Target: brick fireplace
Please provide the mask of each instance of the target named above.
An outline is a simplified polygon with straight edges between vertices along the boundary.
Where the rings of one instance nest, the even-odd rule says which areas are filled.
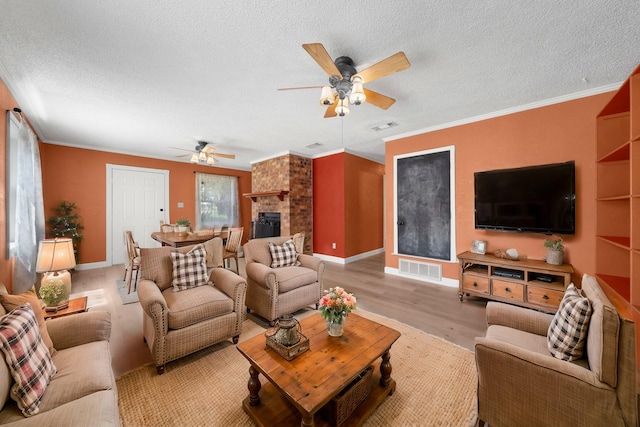
[[[298,232],[305,231],[305,239],[304,252],[310,254],[313,250],[312,238],[313,228],[312,195],[312,159],[290,154],[252,164],[252,193],[244,196],[252,197],[252,221],[257,221],[259,212],[279,212],[281,216],[280,221],[281,235],[292,235]]]

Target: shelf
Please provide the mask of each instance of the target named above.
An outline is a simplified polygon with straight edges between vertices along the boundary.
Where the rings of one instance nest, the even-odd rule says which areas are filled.
[[[612,275],[597,274],[597,277],[603,281],[614,291],[621,297],[626,301],[630,301],[630,289],[631,281],[629,277],[614,276]]]
[[[600,163],[604,162],[623,161],[630,159],[630,141],[621,146],[604,156],[597,161]]]
[[[630,237],[622,236],[596,236],[600,239],[607,242],[626,250],[630,250]]]
[[[274,191],[269,191],[250,193],[244,193],[243,196],[249,198],[251,198],[253,202],[256,202],[258,197],[271,197],[275,196],[279,198],[280,201],[283,201],[285,195],[289,194],[289,191],[283,190],[276,190]]]

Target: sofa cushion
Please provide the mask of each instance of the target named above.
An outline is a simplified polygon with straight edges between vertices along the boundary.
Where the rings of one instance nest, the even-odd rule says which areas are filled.
[[[188,289],[204,285],[210,282],[207,274],[206,257],[206,253],[203,245],[196,245],[192,250],[185,254],[177,252],[171,252],[173,264],[173,269],[172,282],[173,292],[177,292]]]
[[[141,263],[140,270],[142,279],[147,279],[155,282],[158,287],[161,291],[171,287],[173,266],[171,256],[171,248],[166,246],[156,248],[140,248]]]
[[[550,324],[547,335],[548,348],[552,355],[561,360],[571,361],[579,359],[583,356],[584,344],[586,340],[590,317],[591,317],[591,306],[589,300],[576,288],[574,284],[570,284],[565,293],[558,309],[553,319]]]
[[[49,384],[40,404],[40,410],[44,412],[102,390],[110,390],[114,385],[109,346],[108,341],[95,341],[59,351],[52,357],[58,372]]]
[[[11,389],[11,396],[17,403],[24,416],[31,416],[38,413],[40,401],[51,379],[56,373],[56,368],[53,363],[50,353],[43,341],[37,323],[36,317],[30,304],[26,303],[17,307],[0,319],[0,343],[15,383]]]
[[[273,237],[253,239],[249,240],[243,247],[245,257],[247,263],[256,262],[270,267],[272,261],[269,249],[268,242],[271,242],[277,245],[280,245],[291,238],[287,236],[276,236],[278,237]]]
[[[277,245],[271,242],[268,243],[268,245],[272,261],[270,265],[272,269],[273,268],[278,268],[290,266],[297,264],[297,258],[296,249],[294,244],[292,240],[288,240],[281,245]]]
[[[279,293],[283,293],[318,281],[318,276],[316,271],[305,267],[297,266],[291,266],[289,267],[284,267],[274,270],[279,286]]]
[[[223,266],[223,259],[224,247],[223,240],[219,237],[215,237],[211,239],[200,244],[204,246],[206,254],[206,262],[207,268],[217,268]],[[189,245],[191,246],[178,247],[173,251],[185,254],[192,250],[196,245]]]
[[[33,311],[36,317],[41,336],[44,342],[51,354],[55,353],[55,348],[48,332],[47,327],[42,310],[42,306],[40,301],[35,292],[35,288],[21,294],[14,295],[5,293],[0,293],[0,302],[6,311],[8,312],[27,302],[31,305]]]
[[[620,325],[620,320],[617,311],[602,290],[594,277],[584,274],[581,285],[583,293],[589,300],[592,308],[592,312],[586,346],[586,350],[590,368],[600,381],[604,382],[612,387],[616,387],[617,381],[618,340]]]
[[[297,232],[299,233],[295,233],[292,237],[292,240],[294,244],[296,252],[300,254],[304,252],[304,248],[305,232]]]
[[[180,329],[199,322],[233,312],[233,300],[212,285],[207,285],[193,288],[178,292],[173,292],[168,289],[162,292],[169,310],[168,319],[168,329]]]

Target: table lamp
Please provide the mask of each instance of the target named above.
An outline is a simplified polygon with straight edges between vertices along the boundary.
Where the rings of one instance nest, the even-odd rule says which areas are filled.
[[[44,273],[41,283],[41,287],[55,280],[59,280],[63,283],[65,291],[65,296],[61,301],[57,301],[53,307],[47,307],[47,310],[51,310],[55,311],[68,306],[69,296],[71,292],[71,275],[68,269],[74,268],[76,265],[72,239],[68,238],[57,238],[53,239],[47,239],[40,241],[38,253],[36,271],[39,273]]]

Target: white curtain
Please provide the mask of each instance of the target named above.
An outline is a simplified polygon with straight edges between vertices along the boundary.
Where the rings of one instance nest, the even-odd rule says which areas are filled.
[[[15,226],[16,246],[16,260],[15,264],[13,289],[15,293],[23,292],[31,288],[35,282],[36,276],[35,272],[38,246],[39,241],[45,238],[45,227],[41,169],[38,143],[35,135],[31,130],[23,117],[19,127],[19,137],[17,154],[16,217]]]
[[[196,230],[225,226],[234,227],[239,226],[241,222],[240,216],[238,186],[238,178],[233,176],[225,176],[196,172]]]

